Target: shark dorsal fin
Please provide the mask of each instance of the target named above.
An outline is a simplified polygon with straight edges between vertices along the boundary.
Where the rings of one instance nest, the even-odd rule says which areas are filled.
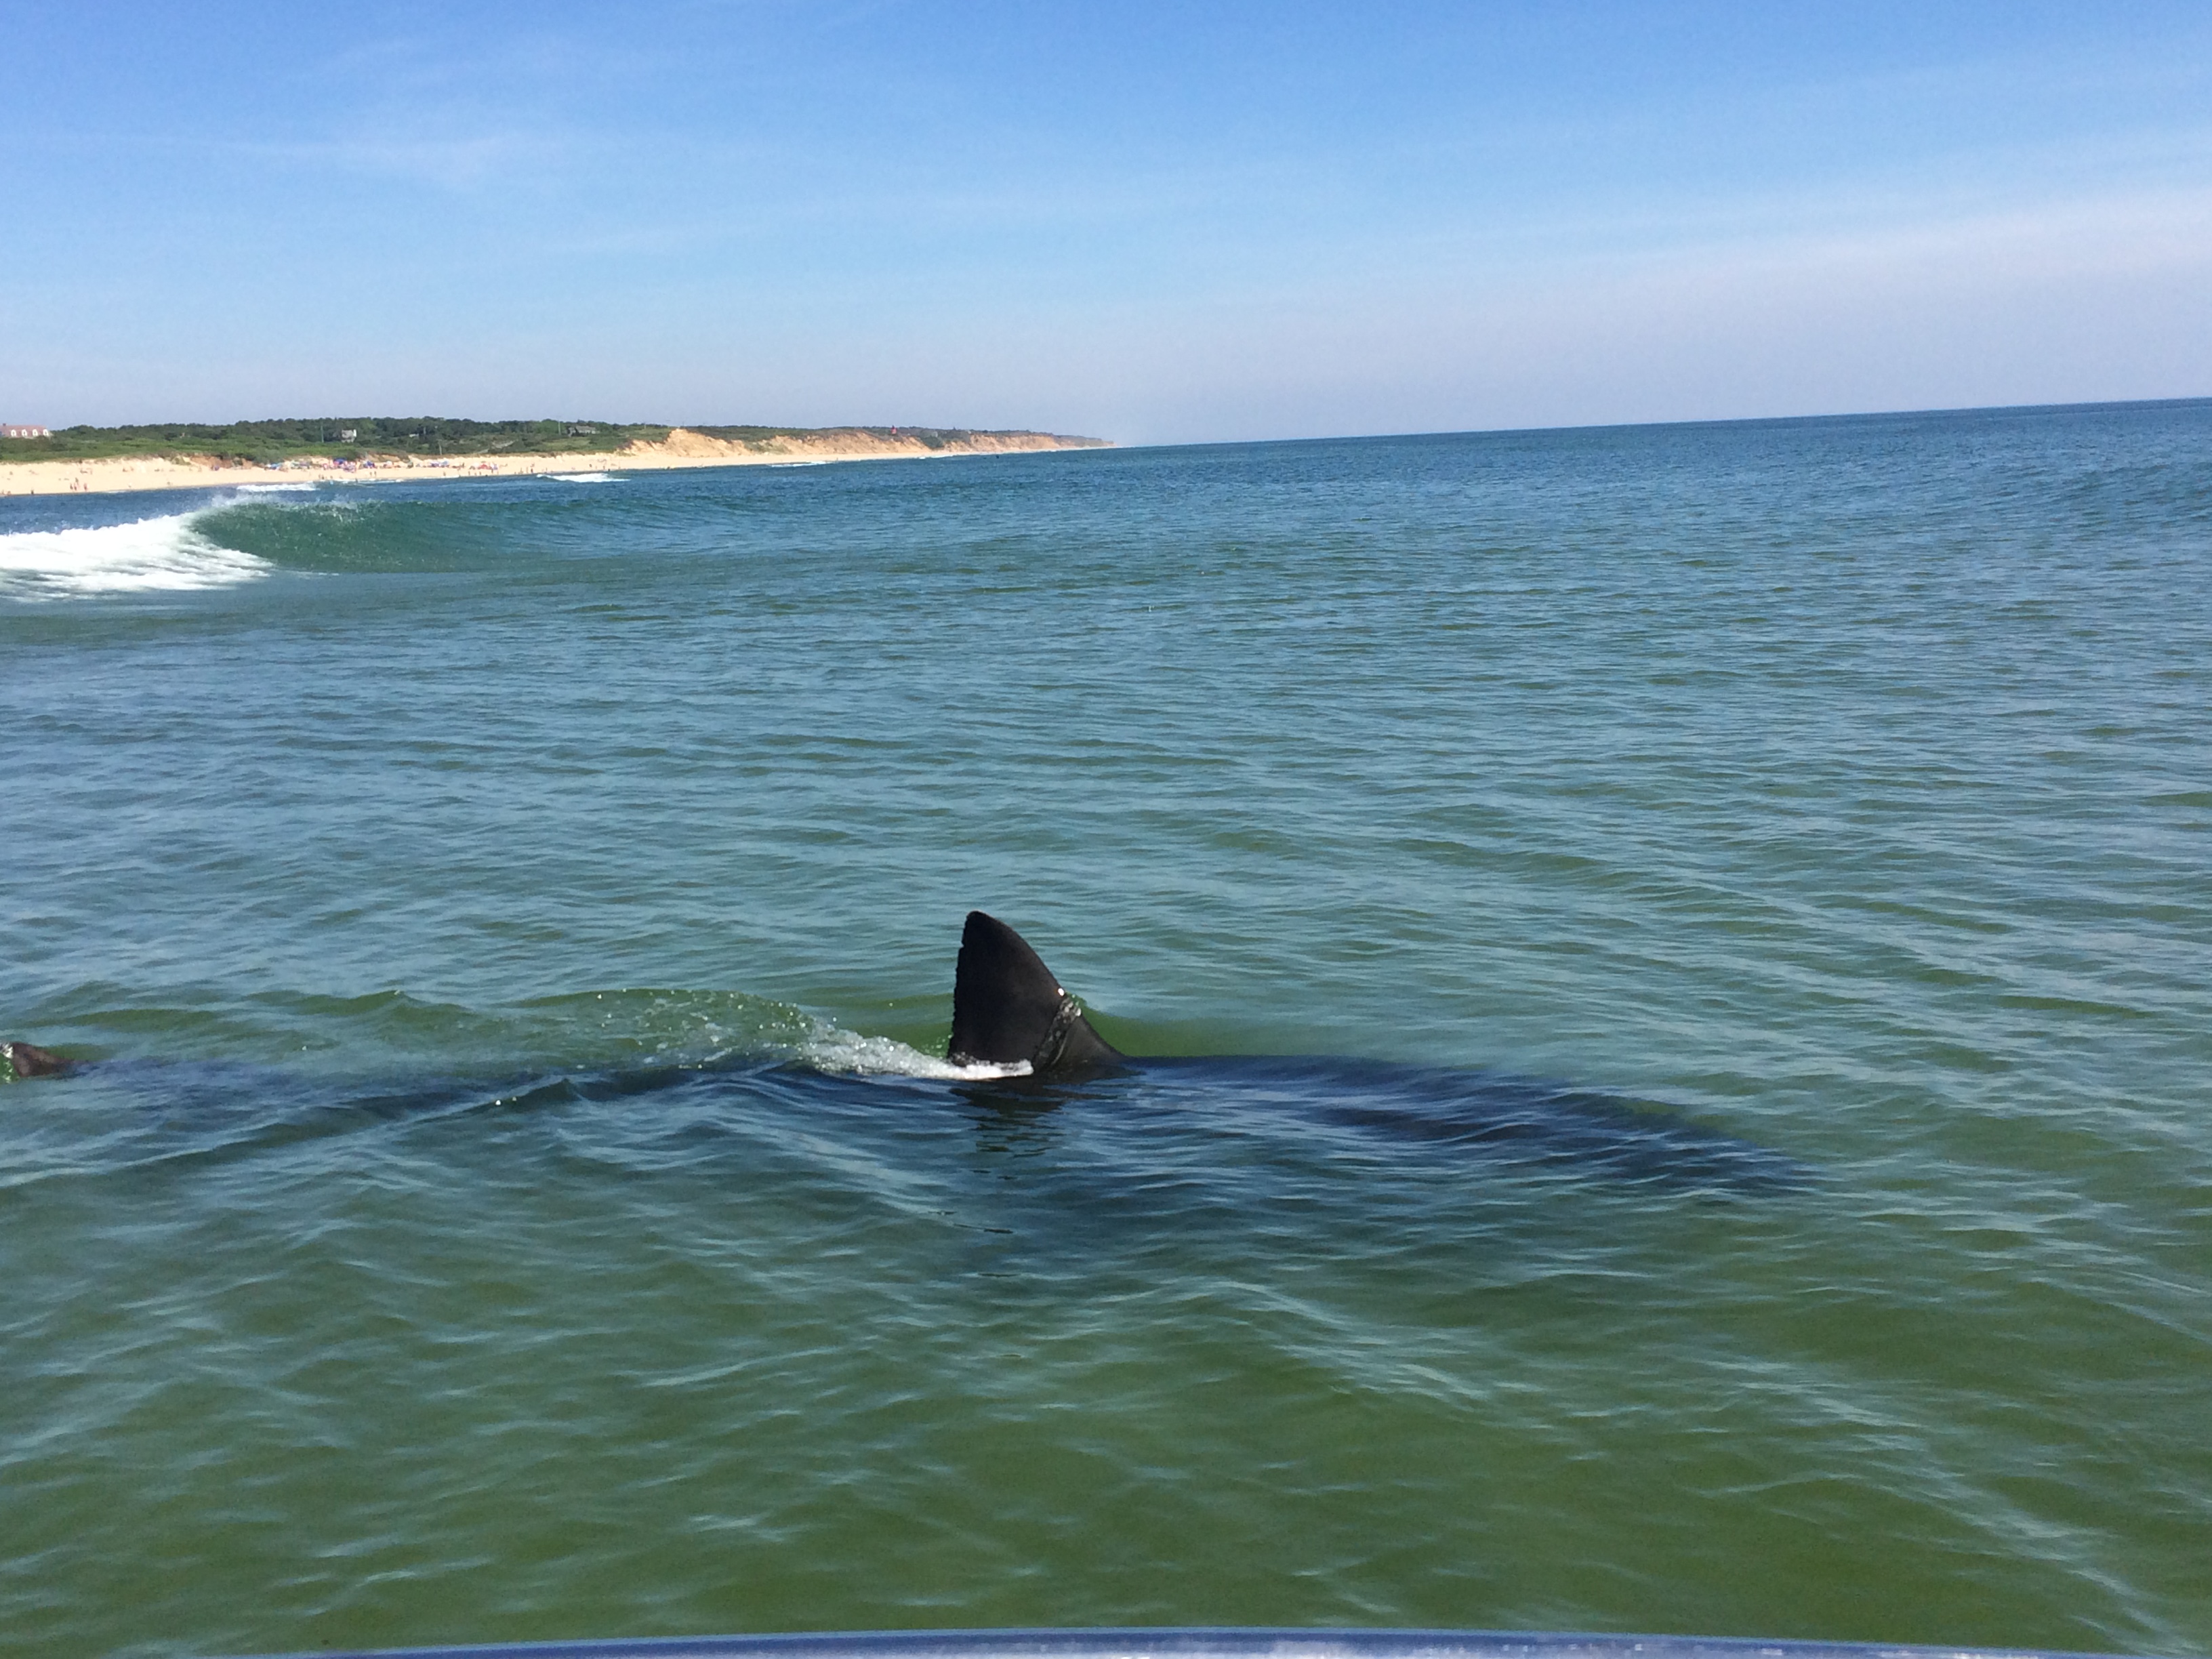
[[[947,1055],[956,1063],[1009,1065],[1026,1061],[1036,1073],[1109,1066],[1123,1057],[1096,1033],[1037,954],[1015,930],[985,913],[972,910],[966,920],[957,966],[952,1032]]]

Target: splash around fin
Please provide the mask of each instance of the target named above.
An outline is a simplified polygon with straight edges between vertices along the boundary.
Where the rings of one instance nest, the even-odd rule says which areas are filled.
[[[956,971],[953,1021],[947,1057],[956,1064],[1029,1065],[1033,1075],[1109,1069],[1126,1058],[1100,1037],[1032,947],[1012,927],[977,909],[966,917]]]

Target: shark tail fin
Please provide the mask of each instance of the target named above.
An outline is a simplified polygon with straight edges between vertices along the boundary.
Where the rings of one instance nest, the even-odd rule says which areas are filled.
[[[955,1063],[1029,1064],[1034,1074],[1109,1066],[1124,1057],[1098,1036],[1031,946],[1011,927],[981,911],[970,911],[966,920],[956,971],[953,1023],[948,1055]]]
[[[22,1042],[0,1042],[0,1057],[13,1077],[19,1079],[42,1076],[64,1074],[74,1068],[74,1062],[48,1050]]]

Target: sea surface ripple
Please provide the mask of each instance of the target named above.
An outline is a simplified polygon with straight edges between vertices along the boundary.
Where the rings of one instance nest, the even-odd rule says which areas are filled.
[[[818,1628],[1174,1623],[1553,1628],[2203,1653],[2212,1626],[2212,403],[2186,403],[97,500],[1,500],[1,1028],[99,1061],[77,1077],[0,1088],[0,1652],[147,1655]],[[1119,1046],[1174,1062],[1064,1087],[964,1075],[942,1059],[960,917],[979,905],[1020,927]]]

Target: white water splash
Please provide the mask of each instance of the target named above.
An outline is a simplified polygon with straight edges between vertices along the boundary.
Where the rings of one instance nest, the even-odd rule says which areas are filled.
[[[253,556],[219,545],[192,528],[198,512],[155,517],[110,526],[0,534],[0,598],[58,599],[108,592],[191,590],[229,586],[256,580],[268,574],[273,567]]]
[[[548,479],[578,483],[608,483],[620,481],[617,475],[604,471],[585,472],[542,475]]]
[[[865,1036],[822,1023],[795,1047],[795,1056],[819,1071],[840,1074],[905,1076],[949,1080],[986,1080],[1029,1075],[1031,1068],[1026,1060],[1003,1065],[981,1063],[963,1065],[933,1056],[890,1037]]]

